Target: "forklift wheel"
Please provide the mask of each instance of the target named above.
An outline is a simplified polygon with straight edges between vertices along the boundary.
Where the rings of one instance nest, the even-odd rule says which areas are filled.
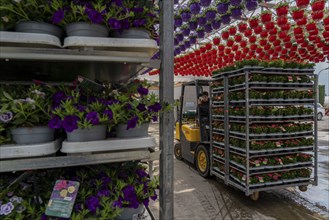
[[[307,191],[307,186],[305,185],[301,185],[303,186],[299,186],[299,190],[303,192]]]
[[[199,173],[202,177],[206,178],[209,176],[210,164],[209,154],[207,150],[203,145],[199,145],[197,148],[195,161],[196,167]]]
[[[175,144],[174,149],[174,154],[176,159],[181,160],[183,159],[182,154],[181,148],[181,144],[180,143],[176,143],[178,144]]]
[[[256,201],[259,199],[259,192],[254,192],[254,193],[250,195],[251,200]]]

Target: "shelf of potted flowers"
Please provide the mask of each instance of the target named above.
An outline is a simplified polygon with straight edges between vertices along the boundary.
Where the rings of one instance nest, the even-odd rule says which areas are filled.
[[[1,155],[1,159],[40,156],[54,154],[59,149],[60,145],[58,140],[55,140],[55,130],[51,128],[48,128],[47,123],[49,119],[50,107],[49,97],[51,96],[51,91],[34,85],[27,88],[25,87],[19,87],[15,89],[14,87],[6,86],[1,87],[0,91],[1,105],[0,115],[1,127],[5,129],[7,134],[5,135],[7,143],[3,142],[0,143]]]
[[[157,200],[157,190],[159,186],[158,179],[150,176],[144,165],[136,162],[114,163],[113,164],[53,169],[35,171],[34,175],[30,175],[25,179],[12,185],[12,180],[17,178],[22,173],[3,173],[0,186],[6,189],[1,192],[1,199],[2,209],[0,215],[2,217],[12,219],[49,219],[45,212],[48,202],[50,198],[51,190],[54,186],[58,197],[62,198],[77,189],[73,186],[67,184],[67,180],[76,181],[80,182],[80,185],[73,209],[71,219],[97,219],[101,218],[108,219],[130,219],[142,216],[146,216],[144,208],[149,206],[150,200]],[[34,185],[38,187],[37,202]]]

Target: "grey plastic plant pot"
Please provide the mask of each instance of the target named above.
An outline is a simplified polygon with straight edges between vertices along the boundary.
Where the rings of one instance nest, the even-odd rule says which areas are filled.
[[[128,138],[139,137],[143,137],[148,136],[148,133],[149,123],[145,123],[139,126],[134,127],[136,128],[131,128],[127,130],[127,125],[125,124],[119,124],[117,127],[116,132],[116,136],[120,138]]]
[[[65,30],[68,37],[73,36],[92,37],[108,37],[109,35],[109,30],[106,26],[98,24],[93,24],[85,22],[74,22],[76,23],[71,23],[65,26]]]
[[[18,144],[35,144],[49,142],[54,140],[54,131],[56,130],[46,127],[48,126],[38,126],[36,127],[23,127],[11,129],[11,132],[13,140]]]
[[[27,21],[23,21],[25,22],[21,22],[16,25],[15,29],[17,32],[34,33],[47,34],[55,36],[59,38],[61,38],[62,34],[62,29],[52,24],[44,23],[45,22]]]
[[[117,33],[113,33],[112,36],[118,38],[126,38],[143,39],[150,39],[150,32],[146,30],[142,29],[134,28],[130,28],[132,29],[125,30],[121,33],[115,32]]]
[[[82,142],[91,141],[102,140],[106,139],[106,132],[107,126],[105,125],[98,125],[96,126],[91,126],[93,127],[83,129],[79,128],[71,132],[66,132],[67,136],[67,141],[70,142]]]
[[[140,206],[136,209],[132,208],[123,208],[123,210],[120,215],[121,216],[119,216],[114,219],[119,220],[127,220],[138,219],[139,215],[142,215],[144,211],[144,206],[142,205],[138,205]]]

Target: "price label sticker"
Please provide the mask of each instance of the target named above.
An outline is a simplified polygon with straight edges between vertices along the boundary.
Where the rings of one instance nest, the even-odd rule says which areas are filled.
[[[57,217],[62,218],[70,218],[74,204],[78,191],[80,183],[75,181],[61,180],[57,180],[53,189],[50,199],[46,208],[46,210],[45,214],[49,216]]]

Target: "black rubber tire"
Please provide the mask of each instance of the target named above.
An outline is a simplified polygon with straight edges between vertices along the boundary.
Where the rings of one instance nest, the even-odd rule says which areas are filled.
[[[183,158],[182,154],[181,145],[180,143],[176,143],[174,147],[174,155],[177,160],[182,160]]]
[[[318,113],[317,114],[317,120],[320,121],[322,120],[323,116],[321,112],[320,112]]]
[[[195,164],[198,172],[200,176],[204,177],[205,178],[209,177],[210,171],[210,160],[209,153],[205,146],[201,145],[200,144],[197,148],[195,155]],[[201,154],[203,153],[205,154],[206,164],[206,169],[202,169],[200,166],[198,156],[200,154]]]

